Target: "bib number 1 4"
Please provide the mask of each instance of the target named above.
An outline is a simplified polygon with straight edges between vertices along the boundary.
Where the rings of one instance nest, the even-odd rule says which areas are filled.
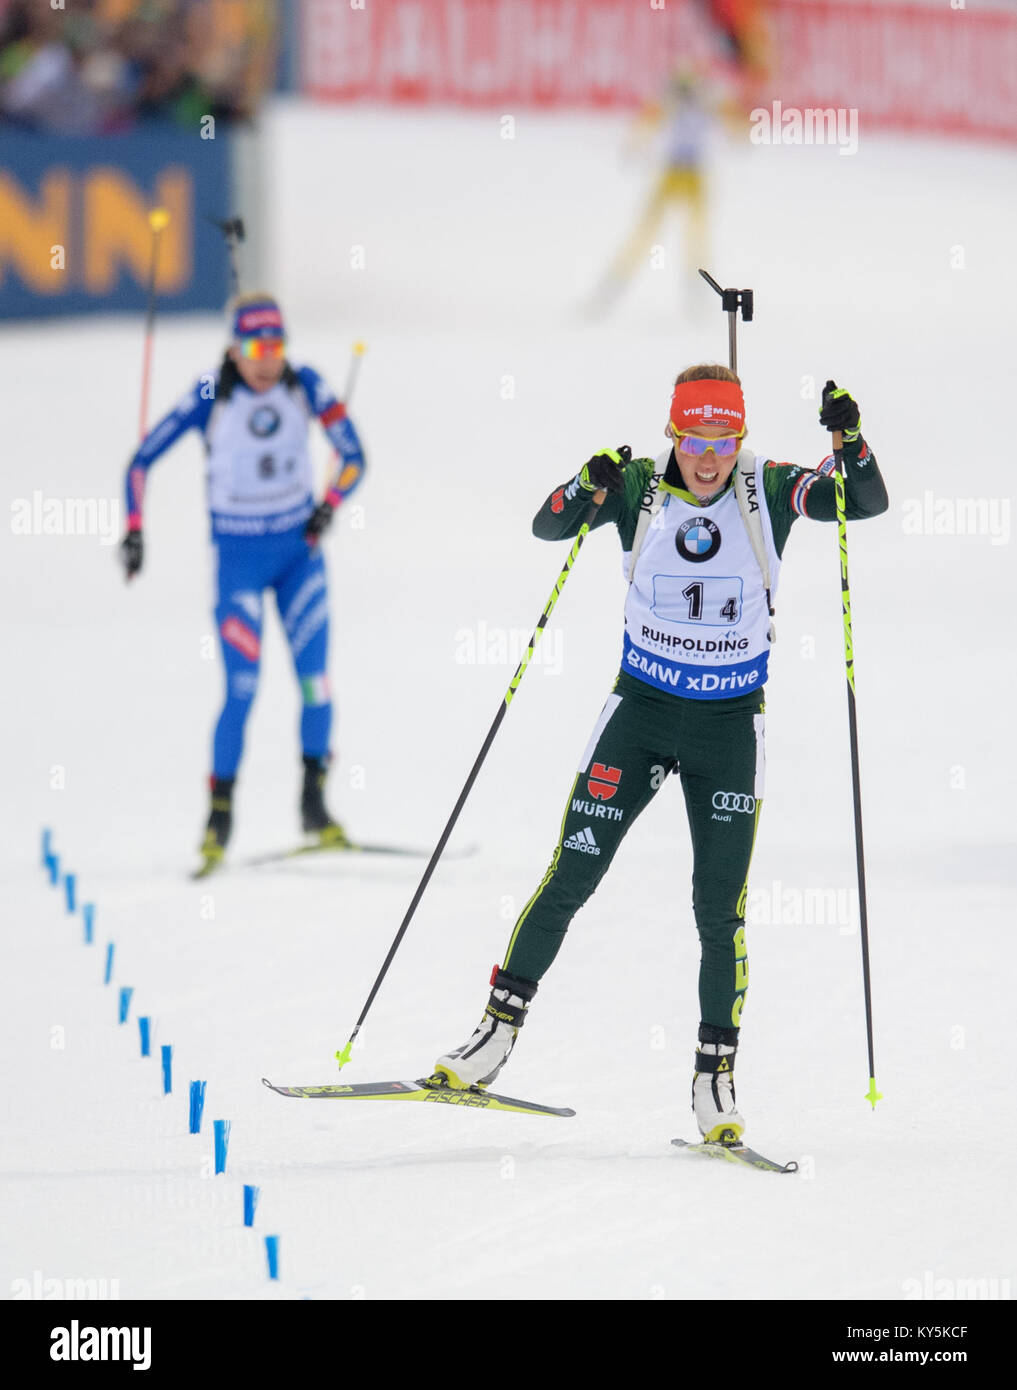
[[[686,575],[655,575],[653,579],[653,596],[650,610],[653,615],[665,621],[683,624],[692,623],[724,628],[738,624],[743,618],[743,582],[740,576],[714,575],[691,579]]]
[[[681,591],[684,598],[688,601],[688,619],[696,621],[704,621],[704,604],[707,600],[705,593],[706,586],[703,581],[693,581]],[[719,618],[729,623],[737,623],[739,616],[739,602],[737,596],[723,597],[719,607],[711,606]],[[718,618],[711,615],[706,618],[707,623],[716,623]],[[716,603],[717,594],[715,590],[709,597]]]

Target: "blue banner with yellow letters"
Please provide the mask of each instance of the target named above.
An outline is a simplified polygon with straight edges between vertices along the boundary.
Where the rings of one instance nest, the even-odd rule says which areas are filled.
[[[0,319],[141,310],[147,306],[153,235],[148,213],[157,206],[170,216],[158,238],[156,285],[160,310],[221,310],[229,292],[228,261],[222,235],[207,219],[233,216],[230,135],[224,131],[209,140],[174,127],[150,127],[135,132],[97,137],[55,136],[5,129],[0,137]]]

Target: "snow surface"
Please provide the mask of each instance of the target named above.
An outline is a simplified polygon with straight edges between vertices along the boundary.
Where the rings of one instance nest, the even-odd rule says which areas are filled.
[[[1014,547],[1008,533],[936,536],[905,531],[907,500],[975,498],[1011,505],[1015,290],[1010,266],[1017,189],[1011,151],[868,136],[857,152],[717,143],[709,269],[723,282],[755,287],[758,314],[738,335],[754,445],[778,458],[816,463],[825,450],[807,385],[832,375],[855,394],[891,490],[891,512],[850,532],[879,1105],[870,1111],[857,924],[765,920],[774,893],[854,889],[854,855],[835,528],[799,523],[786,554],[768,699],[768,790],[752,876],[751,979],[737,1079],[751,1143],[804,1166],[799,1178],[772,1178],[679,1154],[668,1141],[693,1129],[687,1098],[698,1013],[687,828],[678,787],[669,784],[641,820],[544,981],[502,1089],[578,1111],[567,1121],[368,1103],[357,1107],[282,1100],[259,1083],[337,1081],[332,1052],[346,1040],[416,885],[424,862],[340,860],[186,880],[205,813],[209,734],[219,698],[199,443],[188,439],[151,475],[145,574],[124,586],[110,537],[4,533],[2,643],[6,656],[2,1046],[6,1062],[0,1291],[31,1277],[118,1279],[121,1298],[903,1298],[915,1279],[1015,1279],[1010,936],[1014,865]],[[546,493],[605,443],[658,453],[674,372],[703,356],[726,359],[726,325],[710,292],[669,269],[645,271],[609,317],[584,318],[580,306],[642,203],[653,166],[622,161],[623,119],[518,114],[515,140],[500,139],[499,115],[325,109],[280,101],[267,115],[269,258],[297,351],[341,388],[353,339],[369,344],[352,411],[369,451],[371,475],[328,539],[339,719],[330,798],[355,836],[430,847],[438,837],[515,667],[488,639],[532,630],[566,552],[533,540],[528,523]],[[585,547],[453,841],[478,853],[440,867],[380,993],[344,1081],[417,1076],[475,1025],[514,917],[544,871],[579,755],[617,669],[624,588],[613,534]],[[136,422],[141,321],[107,318],[0,330],[9,435],[4,499],[117,497]],[[297,696],[279,630],[272,622],[238,795],[236,858],[292,842],[298,786]],[[211,317],[158,322],[152,413],[169,406],[221,350],[222,323]],[[42,825],[98,913],[93,947],[37,865]],[[158,1061],[139,1058],[137,1014],[175,1049],[175,1093],[162,1097]],[[228,1175],[210,1177],[212,1118],[233,1122]],[[187,1135],[187,1081],[208,1080],[205,1133]],[[280,1234],[282,1280],[268,1284],[260,1238]],[[241,1227],[242,1183],[263,1188],[256,1229]],[[129,1024],[116,1023],[118,986],[134,987]],[[106,941],[116,942],[115,984],[100,982]]]

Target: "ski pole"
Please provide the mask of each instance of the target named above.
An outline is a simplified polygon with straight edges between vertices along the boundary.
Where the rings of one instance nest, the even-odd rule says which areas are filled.
[[[153,208],[147,217],[152,234],[148,287],[148,300],[143,355],[139,431],[139,438],[143,440],[147,431],[148,406],[152,345],[156,307],[156,275],[159,238],[169,221],[169,214],[165,208]]]
[[[345,1047],[335,1053],[340,1069],[350,1060],[353,1045],[422,897],[522,679],[592,523],[594,517],[606,494],[603,489],[598,489],[588,507],[574,542],[530,640],[528,647],[511,681],[493,722],[453,810],[434,850],[359,1017]]]
[[[736,338],[738,311],[741,310],[743,322],[752,322],[754,307],[754,298],[752,289],[723,289],[706,270],[699,268],[699,274],[722,298],[722,311],[728,313],[729,335],[729,364],[732,371],[737,373],[737,349]]]
[[[228,253],[230,269],[230,297],[236,296],[239,290],[239,277],[237,261],[237,246],[245,240],[245,228],[242,218],[237,216],[224,220],[208,216],[206,220],[218,227],[225,240]]]
[[[239,216],[224,220],[208,217],[208,221],[219,228],[225,240],[229,257],[230,271],[231,297],[235,297],[239,291],[239,277],[237,257],[237,247],[245,241],[246,233],[243,219]],[[359,370],[361,359],[366,351],[366,344],[358,340],[352,346],[351,360],[343,399],[344,405],[349,402]]]
[[[366,344],[362,341],[357,341],[352,344],[350,365],[348,371],[343,398],[343,403],[348,405],[351,398],[363,355],[366,351]]]
[[[852,624],[851,617],[848,569],[844,458],[842,450],[843,442],[841,431],[832,431],[832,444],[835,463],[834,480],[840,561],[851,763],[857,874],[869,1069],[869,1089],[866,1096],[873,1108],[882,1095],[876,1090],[875,1076],[871,988],[860,781],[860,769],[857,728]]]

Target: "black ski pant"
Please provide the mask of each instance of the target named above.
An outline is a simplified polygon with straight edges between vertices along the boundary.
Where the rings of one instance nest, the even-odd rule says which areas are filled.
[[[624,836],[671,772],[677,772],[685,798],[693,850],[692,905],[701,944],[699,990],[702,1022],[726,1029],[739,1027],[748,978],[744,920],[748,872],[763,794],[764,761],[763,692],[722,700],[688,700],[661,690],[622,672],[602,710],[571,791],[550,866],[515,925],[502,969],[519,978],[537,982],[553,962],[575,913],[597,888]]]

